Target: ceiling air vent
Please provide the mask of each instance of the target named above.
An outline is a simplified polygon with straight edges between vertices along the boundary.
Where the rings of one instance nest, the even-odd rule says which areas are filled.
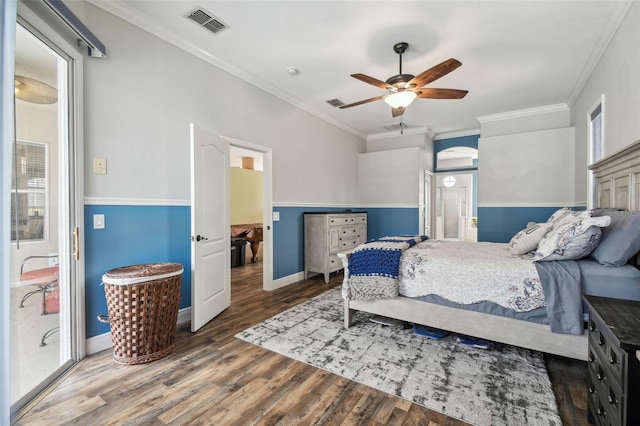
[[[326,102],[334,107],[339,107],[343,105],[345,103],[338,99],[330,99],[332,100],[327,100]]]
[[[209,12],[200,7],[198,7],[188,14],[185,17],[210,31],[215,34],[216,34],[228,28],[228,26],[219,19]]]

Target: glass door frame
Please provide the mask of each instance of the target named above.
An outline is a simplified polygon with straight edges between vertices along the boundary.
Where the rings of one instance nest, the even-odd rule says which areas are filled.
[[[83,56],[80,50],[54,29],[56,23],[48,23],[21,2],[18,2],[17,23],[30,32],[66,61],[67,66],[59,66],[58,75],[58,87],[67,87],[67,90],[59,90],[58,149],[59,174],[65,178],[59,178],[60,217],[59,221],[60,273],[60,283],[66,282],[67,297],[61,297],[60,321],[61,325],[61,342],[67,342],[66,362],[38,386],[18,400],[10,409],[12,419],[19,417],[34,399],[40,395],[81,359],[85,356],[84,265],[84,251],[81,237],[84,229],[84,208],[83,125],[82,82]]]

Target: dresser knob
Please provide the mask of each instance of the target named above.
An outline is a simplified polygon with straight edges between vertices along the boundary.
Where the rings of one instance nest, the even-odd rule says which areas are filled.
[[[610,404],[614,404],[618,402],[614,397],[613,395],[609,395],[608,398],[608,400]]]
[[[607,413],[600,407],[598,407],[597,410],[596,409],[598,415],[604,415]]]
[[[609,360],[610,364],[616,364],[617,362],[617,358],[615,354],[611,354],[611,357],[610,355]]]
[[[593,332],[594,331],[596,330],[595,326],[591,323],[589,325],[589,331]]]
[[[588,393],[592,394],[593,392],[594,394],[594,388],[592,386],[588,386]]]
[[[589,363],[593,363],[594,362],[594,358],[592,354],[590,353],[589,352],[588,361]]]
[[[600,381],[602,381],[604,377],[599,371],[596,375],[597,379]]]
[[[605,343],[603,338],[601,337],[600,336],[598,343],[599,346],[603,346]]]

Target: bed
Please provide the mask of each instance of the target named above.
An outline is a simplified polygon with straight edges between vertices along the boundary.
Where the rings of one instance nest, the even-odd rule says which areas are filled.
[[[621,263],[618,259],[610,259],[613,241],[629,230],[624,228],[633,220],[633,226],[637,227],[638,222],[630,212],[640,211],[640,140],[627,147],[589,166],[596,180],[598,211],[589,213],[597,217],[607,216],[612,218],[611,226],[602,226],[600,243],[589,256],[577,261],[558,261],[545,263],[563,266],[570,264],[579,270],[579,293],[600,296],[640,300],[640,270],[637,266],[639,248],[636,242],[621,246],[617,243],[612,251],[633,251],[633,253],[616,253],[615,257],[630,255],[630,260]],[[467,309],[457,304],[426,297],[417,298],[399,296],[365,300],[351,300],[345,296],[344,305],[344,326],[352,327],[354,312],[361,311],[502,343],[586,361],[588,340],[587,333],[575,334],[564,332],[552,332],[548,320],[544,319],[545,308],[538,307],[538,313],[542,312],[542,319],[523,319],[488,311],[482,312]],[[345,277],[349,277],[349,260],[354,253],[352,251],[339,254],[345,268]],[[579,295],[573,299],[573,303],[582,307],[582,302]],[[413,247],[402,253],[412,253]],[[425,246],[430,243],[424,242],[416,246]]]

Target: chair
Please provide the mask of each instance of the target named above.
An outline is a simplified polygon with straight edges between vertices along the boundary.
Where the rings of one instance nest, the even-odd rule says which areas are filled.
[[[55,266],[25,271],[25,267],[28,262],[34,259],[57,259],[59,255],[36,256],[31,256],[24,259],[21,266],[20,279],[22,285],[36,285],[37,289],[31,291],[25,294],[22,299],[19,306],[20,308],[24,308],[24,302],[30,297],[35,294],[42,293],[41,310],[41,314],[44,315],[59,313],[60,304],[59,301],[59,288],[58,284],[59,274],[59,265]],[[59,331],[59,325],[47,331],[42,337],[40,346],[46,346],[45,340],[52,335]]]
[[[47,294],[51,292],[58,286],[59,272],[59,265],[26,271],[25,270],[27,263],[34,259],[57,259],[59,255],[55,254],[56,255],[30,256],[24,259],[21,266],[20,275],[20,280],[22,285],[36,285],[38,288],[25,294],[21,300],[19,307],[23,308],[26,300],[33,295],[41,293],[44,307],[44,301]],[[45,310],[43,314],[47,313]]]
[[[60,290],[57,286],[53,291],[47,294],[44,298],[42,304],[42,315],[47,315],[52,314],[59,313],[60,303],[59,297],[60,295]],[[41,347],[46,345],[45,341],[46,339],[60,330],[60,326],[56,326],[44,333],[44,335],[42,336],[40,345]]]

